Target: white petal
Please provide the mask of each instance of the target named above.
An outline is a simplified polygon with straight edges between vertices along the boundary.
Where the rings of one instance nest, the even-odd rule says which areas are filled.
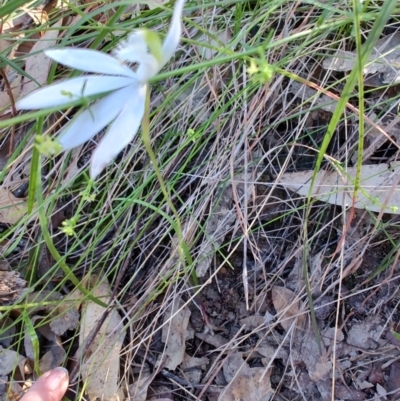
[[[99,175],[104,168],[110,164],[123,148],[127,146],[132,140],[136,134],[140,126],[144,113],[147,85],[142,85],[137,87],[130,99],[126,104],[123,110],[111,126],[106,134],[100,142],[93,154],[90,170],[90,176],[94,179]]]
[[[113,92],[95,103],[83,112],[76,116],[72,120],[62,132],[59,137],[59,141],[65,150],[71,149],[81,145],[90,139],[108,125],[111,121],[115,119],[122,110],[136,88],[131,86],[129,86]]]
[[[67,80],[36,90],[20,100],[16,104],[17,110],[36,109],[59,106],[72,102],[86,96],[90,96],[107,92],[122,88],[131,85],[137,81],[131,78],[111,76],[84,76]]]
[[[175,52],[178,46],[181,37],[182,29],[182,13],[185,0],[177,0],[175,4],[173,15],[171,23],[170,28],[165,39],[163,43],[162,50],[163,56],[162,63],[161,67],[165,65],[171,58]]]
[[[87,49],[65,48],[63,49],[52,49],[44,51],[46,55],[57,62],[67,66],[81,71],[111,75],[120,75],[134,78],[135,74],[131,69],[124,65],[114,58],[106,54],[99,51]]]

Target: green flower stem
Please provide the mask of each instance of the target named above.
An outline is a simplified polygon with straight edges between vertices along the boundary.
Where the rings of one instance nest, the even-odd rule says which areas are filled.
[[[39,151],[35,148],[35,144],[33,144],[33,150],[31,162],[31,172],[29,180],[28,195],[27,215],[30,215],[33,209],[35,198],[37,175],[38,171],[40,171],[39,164],[40,155]],[[42,125],[43,117],[39,117],[37,124],[38,127]]]
[[[185,271],[186,261],[191,269],[191,274],[194,286],[198,286],[198,279],[195,271],[193,267],[193,262],[187,245],[184,240],[181,222],[177,211],[171,199],[171,197],[163,179],[154,153],[151,147],[150,134],[150,118],[149,114],[150,104],[150,93],[147,87],[146,96],[146,101],[145,110],[142,122],[142,139],[146,150],[149,156],[158,180],[160,185],[161,190],[168,205],[174,214],[175,220],[173,227],[178,239],[178,245],[179,257]]]
[[[45,213],[45,207],[43,199],[41,176],[41,156],[37,148],[34,146],[32,160],[37,160],[36,166],[32,166],[31,174],[36,177],[36,196],[38,207],[39,222],[41,227],[43,237],[47,247],[53,257],[65,274],[65,278],[70,280],[88,299],[101,306],[107,308],[108,305],[92,295],[87,289],[82,286],[80,280],[76,277],[58,252],[52,240],[48,227],[48,220]],[[37,122],[37,132],[41,132],[42,129],[43,119],[39,118]],[[33,169],[35,167],[35,172]]]

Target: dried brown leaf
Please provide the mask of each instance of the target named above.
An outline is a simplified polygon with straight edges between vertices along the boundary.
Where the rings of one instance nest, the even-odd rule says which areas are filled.
[[[14,336],[16,333],[16,326],[11,318],[8,317],[3,320],[0,320],[0,343],[3,347],[8,348],[10,347],[14,340]]]
[[[221,347],[225,345],[229,342],[226,338],[218,334],[213,335],[209,333],[203,333],[197,332],[194,336],[217,348]]]
[[[283,287],[277,286],[272,287],[272,299],[274,307],[276,311],[279,316],[278,320],[282,327],[287,331],[298,318],[298,325],[302,325],[305,319],[304,315],[300,315],[300,304],[299,300],[296,300],[297,297],[295,293],[288,289]]]
[[[53,332],[57,335],[62,335],[68,330],[73,330],[77,328],[79,323],[79,313],[71,304],[64,303],[59,306],[56,309],[52,314],[52,319],[50,323],[50,327]]]
[[[250,368],[248,364],[244,361],[240,353],[236,353],[228,357],[223,367],[224,374],[226,379],[229,383],[226,388],[218,397],[218,401],[236,401],[240,400],[253,401],[269,401],[273,393],[270,381],[271,369],[267,370],[260,367]]]
[[[13,99],[14,103],[18,99],[21,88],[21,76],[16,74],[8,74],[10,75],[9,82]],[[8,108],[12,103],[11,99],[7,90],[3,90],[5,91],[0,92],[0,110]]]
[[[27,209],[27,202],[16,197],[7,189],[3,187],[0,187],[0,223],[9,224],[13,224],[25,216]]]
[[[186,345],[186,340],[190,338],[191,334],[187,329],[191,312],[187,306],[180,308],[181,304],[180,300],[174,300],[173,304],[169,306],[164,315],[164,325],[162,331],[162,342],[165,343],[165,348],[163,357],[167,356],[167,361],[165,365],[166,368],[173,370],[183,361]]]
[[[120,358],[120,353],[125,335],[125,330],[123,330],[122,320],[118,312],[113,308],[109,313],[88,349],[85,355],[86,357],[81,370],[83,379],[86,386],[86,392],[91,401],[97,398],[104,400],[118,399]],[[91,301],[86,301],[82,307],[82,314],[79,340],[81,349],[87,338],[97,326],[98,322],[106,311],[103,307]],[[111,291],[107,281],[103,281],[95,287],[92,291],[93,296],[102,300],[103,302],[108,303]],[[76,358],[82,358],[78,354]]]
[[[322,387],[324,387],[324,381],[330,378],[332,371],[332,363],[325,354],[321,356],[320,348],[313,332],[309,331],[303,333],[298,333],[297,339],[295,342],[295,354],[297,359],[306,365],[310,379],[316,383],[321,382]]]
[[[41,86],[47,83],[48,75],[52,61],[50,58],[45,55],[43,51],[47,49],[55,46],[58,37],[59,31],[57,28],[62,25],[62,19],[51,27],[52,29],[48,30],[39,41],[35,43],[31,50],[32,55],[26,60],[25,71],[27,75],[23,81],[23,88],[20,97],[24,96]]]
[[[141,371],[139,376],[129,387],[129,395],[130,399],[137,401],[146,401],[147,397],[148,388],[151,383],[153,379],[153,375],[148,371]]]
[[[209,364],[209,359],[206,357],[199,358],[190,356],[185,353],[184,358],[181,365],[181,368],[186,379],[191,383],[199,384],[202,377],[202,370],[205,370],[207,365]]]
[[[349,167],[344,170],[336,170],[332,172],[322,171],[317,172],[315,182],[311,192],[312,196],[316,197],[318,200],[342,206],[347,205],[352,205],[359,209],[366,209],[372,211],[379,212],[383,209],[385,212],[390,213],[400,214],[400,192],[398,188],[400,177],[399,171],[400,165],[394,163],[390,165],[386,164],[365,165],[361,166],[361,171],[360,188],[357,194],[357,199],[353,205],[353,199],[357,167]],[[282,175],[281,181],[280,185],[303,196],[308,196],[310,189],[311,180],[314,173],[313,170],[291,173],[286,173]]]
[[[368,61],[363,70],[364,74],[370,74],[379,73],[383,75],[382,83],[398,83],[400,80],[400,33],[396,31],[396,33],[386,36],[379,40],[376,44],[374,50],[371,54]],[[356,52],[353,52],[338,50],[333,57],[327,57],[323,62],[323,67],[329,70],[340,71],[350,71],[355,67],[357,60]]]
[[[400,362],[398,361],[395,362],[391,364],[389,376],[387,380],[387,388],[388,392],[392,392],[394,393],[389,396],[390,399],[398,399],[398,396],[400,392]]]
[[[6,375],[12,372],[14,368],[22,363],[25,359],[22,355],[18,354],[17,352],[10,349],[4,349],[1,345],[0,348],[0,375]]]

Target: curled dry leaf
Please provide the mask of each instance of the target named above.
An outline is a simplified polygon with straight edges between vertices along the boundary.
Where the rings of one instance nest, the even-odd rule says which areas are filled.
[[[168,357],[165,366],[168,369],[175,370],[178,365],[182,363],[185,354],[186,340],[192,337],[191,334],[187,329],[191,312],[187,306],[181,308],[181,303],[179,299],[174,301],[173,304],[169,306],[164,315],[164,324],[162,330],[162,342],[165,343],[165,348],[163,358]]]
[[[42,374],[59,366],[62,366],[65,361],[66,357],[66,352],[61,346],[57,345],[53,345],[42,357],[39,362],[39,367]]]
[[[86,392],[90,400],[96,400],[96,398],[103,400],[119,399],[119,381],[120,353],[126,333],[123,327],[122,319],[116,310],[112,309],[108,314],[85,354],[86,358],[81,369],[83,379],[85,383]],[[106,311],[103,307],[90,301],[83,303],[82,310],[81,325],[79,339],[80,347],[76,356],[79,361],[83,357],[80,354],[88,337],[97,326],[98,322]],[[111,291],[108,282],[104,281],[94,287],[92,291],[93,296],[102,300],[103,302],[108,303]]]
[[[26,286],[26,281],[21,278],[19,273],[14,271],[0,271],[0,305],[5,305],[9,304],[13,302],[21,296]]]
[[[209,364],[209,359],[206,357],[199,358],[190,356],[185,353],[184,358],[181,365],[181,368],[187,380],[191,383],[196,384],[200,383],[202,375],[202,370],[205,370],[207,365]]]
[[[305,315],[301,314],[300,307],[300,303],[298,299],[296,294],[292,291],[286,288],[278,286],[274,286],[272,289],[272,301],[275,309],[278,315],[278,321],[285,330],[289,330],[293,323],[295,323],[297,318],[297,325],[301,327],[305,319]]]
[[[317,173],[315,183],[310,194],[321,201],[342,206],[352,206],[359,209],[365,209],[376,212],[380,212],[382,210],[387,213],[391,213],[400,214],[400,199],[399,182],[400,176],[399,171],[400,165],[394,163],[390,165],[386,164],[366,165],[361,166],[361,173],[360,188],[353,206],[355,180],[357,168],[351,167],[330,172],[322,170]],[[311,180],[314,172],[310,170],[296,173],[286,173],[282,175],[280,185],[303,196],[307,196],[309,192]]]

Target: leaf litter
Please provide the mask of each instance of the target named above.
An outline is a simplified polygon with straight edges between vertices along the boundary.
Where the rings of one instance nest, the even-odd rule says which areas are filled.
[[[322,201],[341,206],[352,206],[359,209],[364,209],[376,212],[383,211],[387,213],[400,214],[399,179],[399,164],[394,163],[392,164],[383,164],[365,165],[361,166],[360,184],[360,188],[355,199],[353,195],[355,191],[357,167],[349,167],[344,170],[338,167],[333,171],[327,171],[321,170],[317,172],[314,184],[310,191],[312,179],[314,174],[314,170],[291,173],[284,173],[281,177],[281,181],[280,185],[303,196],[308,196],[309,192],[313,196]]]
[[[120,391],[120,355],[124,339],[126,334],[120,314],[114,308],[108,311],[103,307],[91,301],[85,301],[82,306],[80,331],[79,338],[80,350],[76,353],[76,357],[82,364],[81,370],[83,379],[85,383],[85,390],[90,400],[95,400],[98,398],[108,400],[121,398]],[[108,282],[95,277],[92,277],[92,283],[94,284],[93,295],[109,304],[111,291]],[[89,336],[96,334],[87,349],[85,349],[85,345],[88,340]],[[99,321],[105,313],[107,314],[99,329],[98,326]],[[84,349],[86,352],[82,355],[79,351]],[[93,330],[98,330],[95,334]]]
[[[182,308],[185,297],[176,296],[170,309],[163,309],[163,315],[156,325],[163,325],[162,334],[158,339],[156,329],[150,345],[142,346],[142,350],[161,356],[157,366],[135,358],[143,373],[137,376],[136,386],[141,392],[135,393],[129,380],[129,395],[145,400],[163,399],[178,400],[176,382],[187,392],[208,387],[204,392],[211,398],[225,400],[242,398],[248,400],[277,398],[294,399],[328,399],[332,392],[333,384],[330,380],[334,373],[336,399],[360,399],[377,396],[389,397],[389,391],[396,391],[397,364],[392,359],[400,357],[393,343],[388,351],[383,323],[366,325],[362,307],[369,302],[367,296],[359,301],[353,293],[340,300],[345,319],[342,330],[332,330],[334,309],[328,309],[319,322],[323,340],[322,353],[308,322],[304,322],[307,308],[302,311],[299,299],[306,299],[300,284],[295,290],[284,281],[293,270],[294,253],[298,248],[296,220],[300,214],[297,206],[285,209],[294,199],[279,187],[271,195],[263,189],[265,181],[250,184],[252,194],[256,194],[249,224],[251,251],[239,247],[233,256],[228,250],[238,239],[231,233],[236,232],[238,212],[233,205],[235,195],[217,185],[212,192],[207,233],[200,241],[200,255],[206,262],[199,271],[203,274],[203,292],[195,302]],[[65,308],[35,310],[40,315],[51,316],[54,320],[45,328],[55,336],[68,336],[81,318],[81,335],[91,333],[95,324],[87,325],[76,308],[69,307],[64,297]],[[313,244],[312,257],[319,256],[318,266],[315,270],[315,283],[319,284],[318,279],[330,266],[330,256],[335,250],[336,233],[342,228],[330,223],[323,245],[318,240]],[[263,105],[276,104],[276,109],[265,110],[276,118],[281,108],[285,113],[282,126],[272,124],[269,134],[281,149],[286,149],[287,132],[292,132],[286,125],[291,116],[283,103],[267,101],[270,94],[260,91],[256,105],[265,96]],[[243,299],[241,271],[245,252],[248,260],[250,295],[249,309]],[[192,110],[201,111],[197,124],[208,117],[207,91],[204,96],[192,102]],[[42,354],[41,362],[44,370],[62,359],[54,344],[54,349]],[[164,376],[163,381],[168,377],[168,385],[159,386],[160,369],[165,361],[169,361],[172,377]],[[260,135],[260,157],[269,163],[268,167],[276,171],[279,167],[268,161],[268,154],[263,147],[268,141]],[[115,362],[111,370],[116,371],[115,365],[122,366],[121,343],[117,341],[117,352],[111,354]],[[106,395],[113,399],[118,384],[126,378],[113,374],[111,388],[115,389]],[[82,364],[81,370],[88,372],[91,361],[86,362],[81,354],[76,357]],[[362,345],[376,354],[361,352],[359,345],[354,343],[354,337],[363,340]],[[384,312],[387,317],[393,312],[393,304],[387,301]],[[149,323],[154,315],[149,315],[148,321],[143,320],[137,326],[138,332]],[[98,347],[89,351],[96,367]],[[344,291],[356,289],[355,283],[347,280]],[[322,217],[317,215],[311,224],[326,224]],[[372,271],[359,272],[354,281],[359,281]],[[374,364],[378,364],[383,372],[380,380],[372,379],[379,376]],[[338,360],[333,360],[332,347],[337,347]],[[284,217],[288,211],[295,210],[289,222]],[[379,199],[373,199],[372,206],[362,199],[369,211]],[[335,302],[337,293],[332,293],[328,303]],[[219,366],[220,370],[213,381],[211,376]],[[222,195],[224,209],[217,209]],[[316,94],[309,91],[302,95],[308,98]],[[262,177],[267,181],[272,180],[268,172]],[[274,223],[273,219],[282,219],[281,226]],[[331,274],[326,281],[331,285],[334,280]],[[360,240],[366,235],[359,227]],[[114,324],[121,325],[121,319],[119,315]],[[343,180],[350,194],[349,181]],[[347,313],[356,309],[357,317]],[[73,309],[77,312],[70,316],[67,311]],[[301,269],[295,272],[301,281]],[[133,342],[133,354],[139,345]],[[370,174],[369,168],[363,168],[363,173]],[[104,316],[104,310],[99,310],[98,316]],[[82,326],[93,327],[86,332]],[[344,176],[338,174],[336,183]],[[388,173],[392,165],[385,165]],[[344,241],[346,247],[350,246],[350,241]],[[110,288],[103,293],[110,296]],[[86,341],[81,341],[81,352]],[[380,69],[380,60],[374,68]],[[349,256],[353,250],[346,248]],[[268,197],[268,205],[262,203]],[[103,355],[99,359],[109,360]],[[329,100],[320,95],[324,102]],[[286,332],[292,326],[292,333]],[[332,191],[338,190],[333,184]],[[62,320],[58,323],[55,316]],[[205,51],[203,57],[209,57]]]
[[[22,85],[22,91],[17,98],[25,96],[34,90],[46,84],[52,61],[50,58],[45,55],[44,50],[52,48],[56,45],[59,33],[59,29],[62,25],[62,19],[55,24],[43,35],[41,39],[34,44],[31,50],[31,54],[27,59],[25,65],[25,71],[26,75],[23,80]]]
[[[396,32],[391,35],[386,36],[378,40],[375,45],[374,50],[371,54],[368,61],[363,70],[364,74],[382,74],[382,84],[397,84],[400,79],[400,33]],[[324,68],[336,71],[349,71],[355,68],[357,57],[356,53],[346,51],[338,50],[334,56],[325,58],[323,62],[323,66]]]

